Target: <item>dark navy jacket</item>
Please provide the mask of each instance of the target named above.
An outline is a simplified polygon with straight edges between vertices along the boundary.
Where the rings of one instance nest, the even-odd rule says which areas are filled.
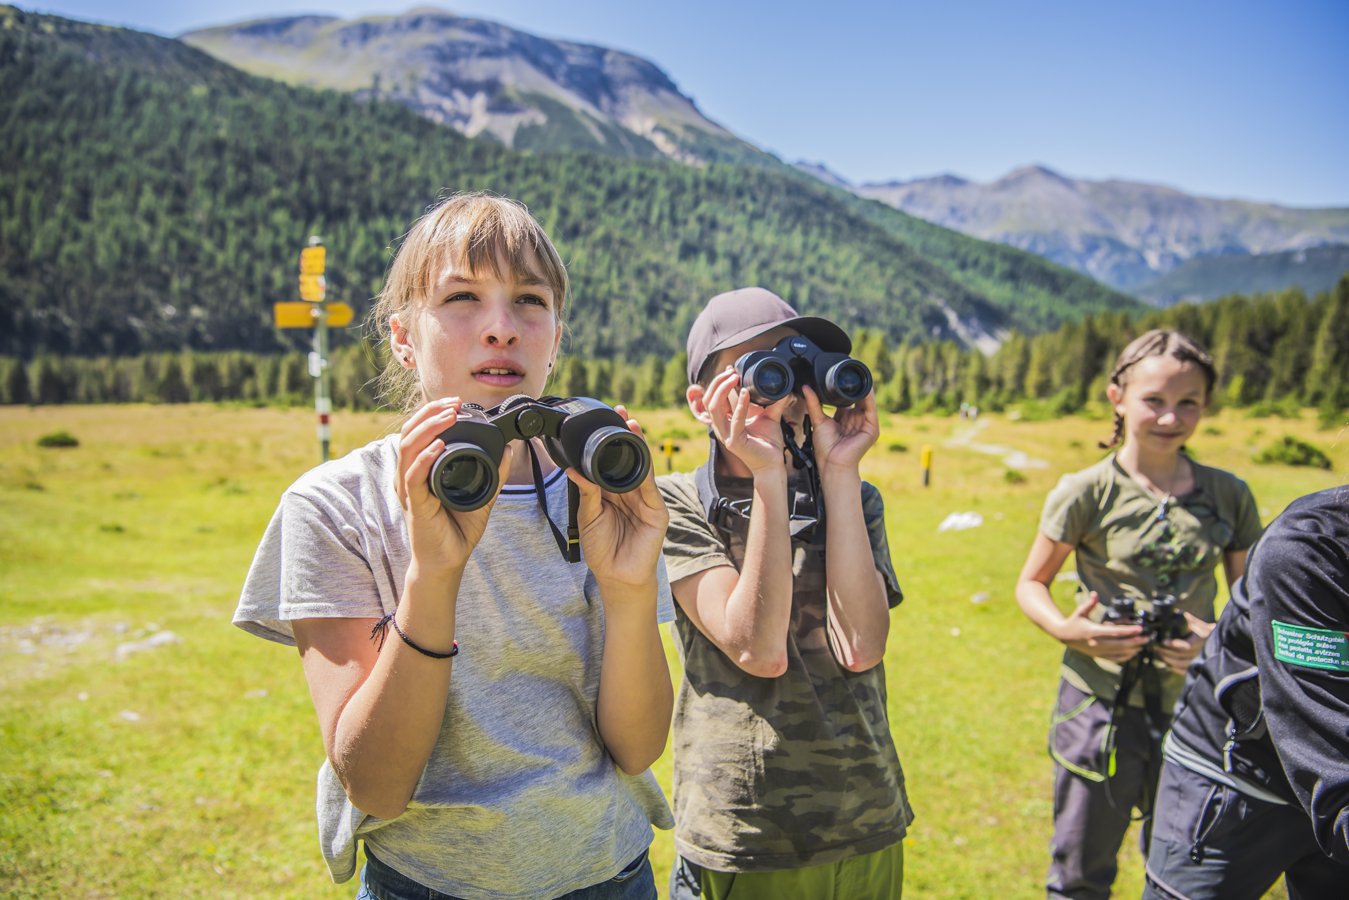
[[[1168,759],[1260,799],[1303,806],[1309,816],[1318,842],[1327,855],[1349,863],[1349,633],[1349,485],[1306,496],[1292,503],[1269,527],[1248,557],[1246,576],[1238,582],[1212,636],[1189,671],[1165,750]]]

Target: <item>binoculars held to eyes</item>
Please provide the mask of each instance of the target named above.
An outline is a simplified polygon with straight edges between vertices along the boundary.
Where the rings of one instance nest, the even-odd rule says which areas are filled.
[[[456,422],[438,436],[446,446],[433,464],[428,478],[431,491],[447,509],[470,512],[487,504],[499,488],[499,467],[507,441],[541,438],[553,462],[562,468],[575,468],[582,476],[610,492],[621,493],[637,488],[651,469],[650,451],[642,438],[628,430],[625,420],[610,406],[589,397],[566,398],[515,396],[489,410],[470,402],[461,405]]]
[[[1130,625],[1140,625],[1150,643],[1188,637],[1190,631],[1187,620],[1173,595],[1153,597],[1151,609],[1139,609],[1133,597],[1119,596],[1109,600],[1102,622],[1109,624]]]
[[[845,407],[861,401],[872,389],[872,375],[865,364],[843,353],[828,353],[804,336],[791,336],[781,339],[772,350],[751,352],[741,356],[734,365],[743,386],[747,386],[752,400],[758,405],[766,406],[783,398],[794,392],[800,395],[802,386],[809,385],[824,404]]]

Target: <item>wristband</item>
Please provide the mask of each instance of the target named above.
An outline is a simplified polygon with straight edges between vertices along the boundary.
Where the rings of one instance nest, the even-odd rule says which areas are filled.
[[[409,638],[401,629],[396,620],[394,613],[390,613],[379,620],[372,629],[370,639],[378,640],[377,651],[382,650],[388,627],[391,624],[395,631],[406,645],[425,656],[436,659],[447,659],[456,656],[459,652],[459,645],[457,640],[452,641],[452,649],[447,653],[441,653],[429,650],[420,646]]]

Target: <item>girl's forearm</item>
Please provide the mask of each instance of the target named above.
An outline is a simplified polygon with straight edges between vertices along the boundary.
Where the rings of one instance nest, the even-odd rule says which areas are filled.
[[[429,657],[408,645],[389,622],[376,663],[367,678],[341,711],[334,736],[331,762],[353,803],[363,811],[386,819],[399,815],[406,807],[440,734],[454,660]],[[419,647],[443,654],[452,650],[455,630],[455,604],[462,571],[457,571],[434,578],[419,577],[415,570],[409,570],[396,616],[397,627]]]
[[[620,769],[629,774],[637,774],[648,768],[663,752],[669,732],[673,702],[671,679],[656,619],[656,587],[654,583],[648,588],[620,592],[601,589],[605,604],[605,629],[597,713],[598,727],[606,748]]]

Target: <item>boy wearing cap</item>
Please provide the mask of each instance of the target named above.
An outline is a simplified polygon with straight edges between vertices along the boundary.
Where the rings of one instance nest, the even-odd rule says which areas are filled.
[[[689,408],[711,433],[710,461],[700,470],[656,479],[671,515],[664,552],[676,603],[676,629],[685,671],[676,703],[673,731],[677,862],[671,875],[670,898],[724,897],[734,881],[736,898],[899,897],[903,881],[902,839],[912,816],[888,722],[883,662],[891,609],[903,599],[889,558],[880,493],[859,477],[859,462],[880,435],[873,395],[828,417],[809,386],[765,408],[752,403],[732,365],[743,353],[773,348],[784,336],[803,335],[827,352],[849,353],[852,344],[841,329],[824,319],[803,317],[767,289],[749,287],[712,297],[688,335]]]

